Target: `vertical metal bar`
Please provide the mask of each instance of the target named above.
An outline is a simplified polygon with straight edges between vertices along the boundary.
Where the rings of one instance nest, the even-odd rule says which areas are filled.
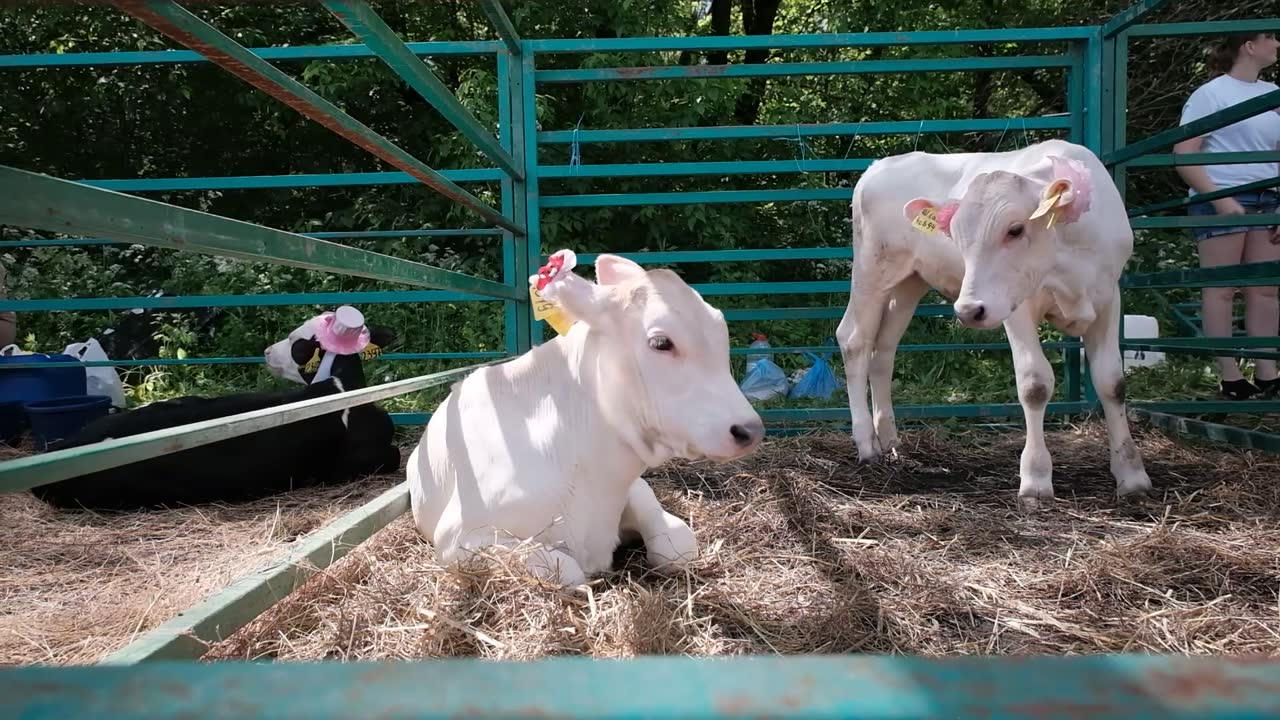
[[[1124,148],[1127,143],[1127,95],[1129,48],[1128,49],[1129,31],[1124,31],[1114,37],[1113,65],[1112,72],[1114,90],[1112,101],[1111,125],[1113,129],[1111,152]],[[1124,165],[1116,165],[1113,169],[1113,177],[1122,198],[1127,199],[1127,175],[1128,167]]]
[[[525,266],[531,274],[540,264],[541,254],[539,177],[536,100],[535,53],[525,42],[520,56],[519,88],[521,100],[519,104],[523,122],[516,126],[516,132],[521,133],[525,151],[524,160],[525,177],[524,182],[525,216],[524,220]],[[531,313],[529,317],[530,339],[531,344],[541,344],[544,331],[542,322],[534,320]]]
[[[1084,84],[1085,72],[1085,45],[1079,41],[1073,41],[1070,46],[1070,54],[1073,60],[1072,65],[1068,70],[1067,89],[1067,107],[1071,118],[1070,141],[1084,145],[1086,116]],[[1064,352],[1064,399],[1069,402],[1078,402],[1081,398],[1081,361],[1082,349],[1069,349]]]
[[[499,36],[512,56],[520,57],[522,53],[522,42],[512,22],[503,8],[500,0],[478,0],[483,10],[494,26]]]
[[[1104,74],[1103,37],[1101,28],[1095,28],[1086,42],[1084,83],[1085,137],[1084,145],[1101,156],[1103,152],[1103,128],[1107,117],[1103,105],[1103,78]],[[1086,357],[1080,372],[1080,381],[1084,391],[1084,400],[1096,409],[1098,400]]]
[[[527,171],[525,160],[523,113],[523,94],[521,90],[519,66],[513,66],[512,56],[503,50],[496,54],[499,98],[499,137],[503,146],[513,157],[520,172],[516,179],[509,178],[502,181],[502,201],[504,210],[521,226],[526,222],[525,180]],[[530,347],[529,333],[531,308],[528,301],[507,303],[504,309],[504,337],[507,354],[514,355],[526,352]],[[517,288],[525,288],[529,274],[525,237],[505,233],[503,241],[504,265],[504,277],[510,277]]]

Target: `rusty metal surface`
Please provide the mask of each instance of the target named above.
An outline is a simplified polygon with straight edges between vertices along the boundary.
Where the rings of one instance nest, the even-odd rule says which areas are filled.
[[[1204,718],[1239,720],[1280,716],[1280,660],[1130,655],[1071,657],[974,657],[939,659],[893,656],[836,656],[699,658],[650,656],[623,661],[563,658],[533,662],[450,660],[391,663],[153,663],[132,667],[26,668],[0,670],[0,717],[58,720],[123,717],[256,719],[557,717],[624,718],[717,718],[776,717],[889,719],[1028,718],[1039,720],[1174,720]]]

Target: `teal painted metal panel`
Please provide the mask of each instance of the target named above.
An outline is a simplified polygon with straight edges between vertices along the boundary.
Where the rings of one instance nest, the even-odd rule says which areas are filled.
[[[310,174],[173,178],[81,180],[85,185],[124,192],[139,192],[260,189],[398,185],[411,185],[420,182],[407,172],[359,172],[354,173]],[[495,169],[460,169],[439,171],[442,176],[454,182],[498,182],[503,176],[502,171]]]
[[[1104,162],[1108,165],[1123,163],[1151,152],[1166,149],[1183,140],[1201,135],[1251,117],[1280,107],[1280,90],[1275,90],[1229,107],[1182,126],[1164,131],[1121,149],[1104,157]]]
[[[1135,416],[1162,430],[1177,435],[1204,439],[1227,444],[1244,449],[1255,449],[1273,453],[1280,453],[1280,435],[1193,419],[1171,414],[1150,411],[1138,408],[1134,410]]]
[[[1056,42],[1084,39],[1091,33],[1091,27],[1022,28],[888,32],[799,34],[758,36],[714,36],[546,39],[525,41],[527,50],[537,53],[579,53],[678,51],[702,51],[760,49],[836,48],[857,47],[963,45],[983,43],[1015,43]]]
[[[1225,356],[1241,358],[1264,359],[1280,360],[1280,352],[1270,351],[1240,350],[1234,343],[1235,338],[1202,338],[1211,341],[1216,340],[1218,344],[1204,347],[1192,347],[1166,344],[1161,342],[1147,342],[1121,339],[1120,347],[1125,350],[1132,350],[1153,351],[1206,357]],[[1271,340],[1269,347],[1280,347],[1280,342]]]
[[[388,66],[488,157],[513,177],[522,177],[509,153],[502,147],[493,133],[482,127],[476,117],[460,103],[452,91],[442,83],[420,58],[410,51],[391,28],[362,0],[321,0],[322,4],[383,60]]]
[[[440,289],[527,300],[527,294],[502,284],[410,261],[133,196],[92,188],[73,182],[0,166],[0,223],[58,233],[82,235],[105,235],[146,245],[199,252],[251,261],[266,262]]]
[[[1167,348],[1221,348],[1228,345],[1237,348],[1251,348],[1280,346],[1280,336],[1265,337],[1261,336],[1244,336],[1228,338],[1224,337],[1198,336],[1196,337],[1168,337],[1149,340],[1149,343],[1157,343]],[[1148,344],[1147,340],[1130,340],[1126,341],[1137,344]]]
[[[1170,154],[1153,154],[1137,157],[1124,164],[1131,168],[1166,167],[1203,165],[1280,162],[1280,150],[1271,151],[1204,153]]]
[[[849,135],[932,134],[936,133],[1001,132],[1015,128],[1031,130],[1068,129],[1072,123],[1068,115],[1020,118],[996,118],[965,120],[936,120],[882,121],[853,123],[655,128],[608,130],[567,130],[538,132],[538,139],[541,144],[606,143],[752,139],[838,136]]]
[[[500,0],[478,0],[482,9],[493,25],[503,43],[510,54],[517,57],[522,54],[521,40],[512,22],[503,7]]]
[[[1239,216],[1180,216],[1146,217],[1135,218],[1130,221],[1131,226],[1135,229],[1184,228],[1236,226],[1270,226],[1280,224],[1280,212],[1269,214],[1251,214]]]
[[[1103,154],[1102,127],[1109,113],[1104,110],[1103,95],[1102,39],[1099,31],[1095,29],[1087,41],[1084,57],[1083,89],[1084,95],[1083,110],[1085,115],[1084,132],[1084,145],[1100,156]]]
[[[1220,198],[1242,193],[1272,188],[1280,186],[1280,177],[1248,183],[1208,193],[1204,193],[1151,204],[1130,210],[1128,214],[1131,218],[1162,211],[1186,206],[1192,203],[1207,202]],[[1116,170],[1123,170],[1121,166]]]
[[[651,177],[711,175],[724,176],[755,174],[781,174],[815,172],[852,172],[863,171],[875,160],[871,158],[846,158],[842,159],[819,159],[799,160],[708,162],[663,162],[653,163],[545,166],[540,169],[540,177],[547,179],[568,179],[614,177]]]
[[[500,213],[391,142],[286,74],[250,52],[233,40],[170,0],[110,0],[111,4],[181,44],[199,52],[229,72],[373,155],[409,174],[436,192],[494,224],[517,233],[524,232],[520,227],[512,224]]]
[[[541,206],[545,208],[605,207],[645,205],[667,205],[788,202],[799,201],[851,201],[852,187],[842,188],[811,188],[772,190],[754,190],[646,193],[560,195],[541,197]]]
[[[1126,30],[1147,15],[1164,5],[1168,0],[1139,0],[1127,8],[1109,19],[1102,27],[1102,34],[1104,38],[1111,38]]]
[[[1135,653],[1126,655],[933,657],[888,655],[740,656],[736,657],[644,656],[622,660],[579,657],[496,661],[478,658],[441,660],[265,663],[245,661],[206,663],[171,661],[128,667],[25,667],[0,670],[0,713],[25,720],[98,720],[109,717],[145,717],[157,720],[215,717],[327,720],[352,717],[421,719],[553,717],[557,718],[729,720],[766,717],[878,720],[926,720],[1042,718],[1056,720],[1089,716],[1098,720],[1259,720],[1280,715],[1280,693],[1275,680],[1280,662],[1270,658],[1197,657]]]
[[[1231,33],[1280,31],[1280,17],[1263,19],[1246,19],[1206,22],[1156,23],[1136,25],[1128,30],[1132,37],[1146,37],[1211,36]]]
[[[105,67],[189,64],[209,64],[209,59],[192,50],[163,50],[159,51],[126,51],[14,54],[0,55],[0,69],[37,68],[57,68],[90,66]],[[363,44],[252,48],[248,51],[264,61],[281,62],[304,62],[316,60],[344,61],[377,57],[373,50]],[[452,41],[448,42],[408,42],[409,50],[420,56],[478,56],[494,54],[503,48],[501,43],[494,41]]]
[[[720,65],[683,65],[646,67],[598,68],[538,71],[537,82],[545,84],[655,80],[810,76],[817,75],[829,76],[876,73],[914,73],[1051,68],[1069,66],[1070,60],[1066,55],[1040,55],[1036,56],[1020,56],[819,62],[775,63]]]
[[[347,392],[145,433],[57,451],[0,462],[0,492],[17,492],[82,474],[127,464],[162,454],[168,454],[339,410],[453,382],[490,362],[450,370]]]

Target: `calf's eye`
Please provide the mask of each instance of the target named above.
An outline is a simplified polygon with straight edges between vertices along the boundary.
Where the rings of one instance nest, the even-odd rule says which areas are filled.
[[[1020,223],[1012,225],[1008,231],[1008,235],[1013,238],[1017,238],[1022,236],[1024,232],[1024,226]]]
[[[675,347],[671,340],[664,336],[654,336],[649,339],[648,343],[650,348],[660,352],[669,352],[674,351]]]

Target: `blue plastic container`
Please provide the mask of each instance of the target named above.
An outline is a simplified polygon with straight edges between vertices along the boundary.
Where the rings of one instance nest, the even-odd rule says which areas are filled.
[[[0,443],[13,447],[17,445],[25,428],[26,416],[23,401],[8,401],[0,403]]]
[[[87,377],[85,368],[75,356],[59,353],[50,355],[40,354],[0,356],[0,402],[19,401],[27,403],[74,396],[84,396],[87,391]],[[77,366],[44,368],[36,367],[26,367],[10,368],[5,366],[50,362],[75,362]]]
[[[34,444],[42,451],[47,450],[49,444],[57,440],[69,437],[77,432],[91,421],[109,414],[111,402],[110,396],[100,395],[79,395],[27,403],[25,409],[30,422]]]

